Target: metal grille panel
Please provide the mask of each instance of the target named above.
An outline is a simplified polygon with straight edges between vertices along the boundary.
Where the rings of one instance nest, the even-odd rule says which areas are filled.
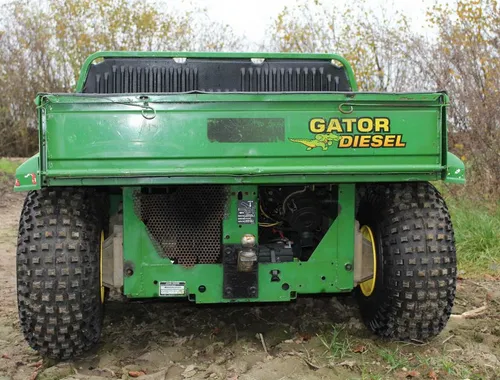
[[[221,232],[225,206],[228,195],[226,186],[181,186],[180,187],[163,189],[163,192],[144,193],[137,192],[135,196],[135,206],[136,212],[146,226],[150,236],[161,256],[174,261],[174,263],[189,266],[199,263],[214,263],[219,262],[221,249]]]
[[[333,65],[330,60],[320,59],[316,60],[306,59],[267,59],[260,64],[255,64],[248,58],[215,59],[189,58],[183,63],[176,62],[173,58],[115,57],[105,59],[101,62],[90,66],[83,92],[96,94],[123,93],[173,93],[197,91],[208,92],[292,92],[301,91],[314,92],[351,91],[345,68]]]

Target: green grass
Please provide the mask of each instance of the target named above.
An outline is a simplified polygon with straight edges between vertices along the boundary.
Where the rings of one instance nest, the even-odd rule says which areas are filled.
[[[349,339],[349,337],[344,330],[346,326],[340,325],[338,326],[332,326],[332,330],[328,334],[322,335],[318,335],[321,342],[326,349],[325,353],[334,358],[342,359],[350,354],[352,345]]]
[[[395,370],[401,369],[405,367],[410,368],[410,364],[407,358],[400,352],[399,348],[393,349],[383,348],[378,351],[378,355],[388,364],[388,371],[386,372],[391,372]]]
[[[476,202],[466,199],[459,199],[447,197],[447,201],[454,227],[457,251],[459,270],[466,275],[480,275],[486,273],[492,275],[500,275],[500,207],[491,204]]]
[[[15,172],[20,163],[4,158],[0,158],[0,185],[2,185],[2,190],[4,186],[5,186],[13,184]]]
[[[0,158],[0,173],[2,173],[6,175],[14,175],[16,170],[19,165],[19,163],[18,162],[14,162],[5,158]]]

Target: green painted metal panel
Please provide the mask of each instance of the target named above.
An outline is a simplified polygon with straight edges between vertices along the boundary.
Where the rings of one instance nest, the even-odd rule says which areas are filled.
[[[159,255],[150,239],[146,228],[134,211],[134,194],[139,188],[128,187],[123,190],[124,235],[124,268],[133,270],[133,274],[124,277],[124,295],[133,298],[159,297],[159,282],[164,281],[179,281],[186,282],[186,296],[192,295],[197,303],[260,302],[288,301],[300,294],[345,292],[353,289],[352,263],[354,248],[354,234],[355,186],[351,184],[340,184],[339,191],[340,214],[330,227],[325,236],[308,261],[304,262],[266,263],[259,264],[258,280],[259,296],[253,299],[226,299],[222,298],[223,272],[222,264],[197,264],[190,267],[174,264]],[[223,222],[223,236],[231,230],[234,237],[234,242],[238,242],[245,231],[238,232],[239,228],[233,229],[227,223],[237,225],[233,212],[229,212]],[[271,269],[279,269],[281,282],[271,282]],[[230,197],[228,201],[228,210],[234,210],[237,198]],[[205,291],[200,293],[199,286],[205,286]],[[254,187],[248,187],[249,197]]]
[[[163,176],[153,177],[136,177],[114,178],[110,177],[104,178],[50,178],[46,180],[46,186],[146,186],[161,185],[184,184],[279,184],[283,183],[290,184],[323,183],[348,183],[354,181],[360,183],[386,182],[419,181],[433,181],[441,179],[441,172],[424,172],[420,173],[414,172],[410,175],[403,173],[368,173],[363,175],[347,173],[342,174],[294,175],[264,176],[207,176],[185,177],[167,177]]]
[[[30,158],[22,164],[16,169],[15,178],[14,191],[20,192],[25,191],[37,190],[41,188],[40,166],[39,161],[40,160],[39,153]]]
[[[259,214],[257,208],[255,211],[255,223],[238,223],[238,201],[253,202],[257,206],[258,190],[257,186],[242,185],[238,186],[231,186],[229,189],[229,199],[226,212],[226,217],[222,222],[222,234],[223,244],[233,244],[240,245],[242,236],[246,234],[250,234],[256,237],[256,243],[258,243],[258,225],[257,223]]]
[[[465,184],[465,165],[457,156],[452,153],[448,152],[447,155],[447,170],[445,180],[445,182],[452,183],[461,184]]]
[[[234,94],[219,94],[148,95],[147,100],[136,96],[122,96],[44,95],[42,101],[46,128],[44,134],[46,162],[42,174],[51,185],[53,181],[75,178],[108,180],[114,176],[116,185],[135,184],[129,178],[154,178],[163,177],[165,182],[175,183],[175,178],[196,178],[237,177],[240,183],[244,178],[254,178],[247,183],[262,183],[274,176],[326,176],[334,183],[337,175],[342,181],[355,182],[367,175],[377,175],[378,181],[423,179],[430,180],[440,176],[445,168],[441,140],[446,132],[443,128],[442,119],[446,105],[442,94],[338,94]],[[246,119],[258,121],[264,119],[283,120],[284,134],[271,142],[221,142],[208,138],[208,125],[213,119],[222,120]],[[354,138],[358,138],[357,145],[348,145]],[[379,147],[382,142],[388,142],[389,147]],[[372,142],[380,145],[368,147]]]

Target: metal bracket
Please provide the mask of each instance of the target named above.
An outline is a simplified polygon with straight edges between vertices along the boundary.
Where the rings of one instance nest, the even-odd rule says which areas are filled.
[[[258,264],[256,260],[249,271],[238,271],[238,253],[241,248],[240,246],[225,246],[223,254],[223,298],[227,299],[246,298],[258,298]]]

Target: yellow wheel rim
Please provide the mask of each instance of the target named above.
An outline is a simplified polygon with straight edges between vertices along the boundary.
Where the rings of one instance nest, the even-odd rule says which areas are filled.
[[[376,264],[377,258],[375,241],[373,233],[370,227],[366,225],[363,225],[360,230],[361,233],[364,239],[370,243],[372,248],[373,264],[373,277],[370,279],[360,283],[359,285],[362,293],[366,297],[370,296],[373,292],[375,288],[377,267]]]
[[[103,247],[104,237],[104,233],[105,232],[101,231],[100,244],[100,295],[101,303],[104,303],[105,291],[105,289],[103,285],[102,277],[103,267],[102,269],[103,261]]]

